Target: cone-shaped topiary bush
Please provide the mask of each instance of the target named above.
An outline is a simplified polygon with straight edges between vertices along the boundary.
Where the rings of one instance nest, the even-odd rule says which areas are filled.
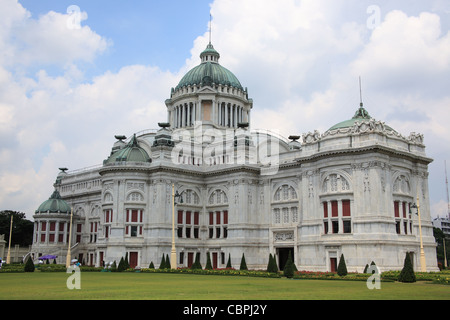
[[[399,273],[398,281],[401,282],[405,282],[409,283],[416,282],[416,277],[412,266],[411,259],[409,253],[406,253],[406,255],[404,261],[404,266],[400,274]]]
[[[27,260],[27,261],[24,267],[24,271],[27,272],[33,272],[35,271],[35,267],[33,262],[30,256]]]
[[[214,269],[212,267],[210,256],[210,254],[208,251],[207,253],[207,262],[205,268],[205,270],[210,270]]]
[[[226,267],[227,269],[231,269],[232,268],[231,261],[231,257],[229,253],[228,261]]]
[[[247,267],[244,254],[243,254],[241,259],[240,270],[248,270]]]
[[[275,256],[272,256],[270,253],[269,256],[269,260],[267,268],[267,272],[276,273],[278,272],[278,267],[277,265]]]
[[[338,266],[337,273],[340,276],[346,276],[348,274],[345,262],[344,256],[342,253],[340,259]]]
[[[294,275],[294,271],[296,271],[296,268],[294,264],[292,259],[291,252],[289,252],[288,258],[283,270],[283,275],[288,278],[292,278]]]

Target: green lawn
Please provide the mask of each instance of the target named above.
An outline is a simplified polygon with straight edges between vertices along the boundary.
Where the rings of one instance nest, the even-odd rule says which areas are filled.
[[[237,276],[194,275],[177,274],[149,273],[115,273],[81,272],[81,290],[69,290],[65,284],[70,274],[36,272],[34,273],[0,273],[0,299],[4,300],[25,299],[54,300],[77,299],[82,300],[111,299],[190,300],[303,300],[326,299],[343,300],[374,299],[393,300],[414,299],[429,300],[450,299],[450,286],[433,284],[423,281],[412,283],[382,282],[380,290],[368,290],[365,281],[313,280],[295,280],[283,278],[264,278]]]

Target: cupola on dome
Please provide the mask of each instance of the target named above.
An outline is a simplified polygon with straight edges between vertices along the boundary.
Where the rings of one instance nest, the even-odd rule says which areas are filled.
[[[244,90],[241,84],[235,75],[230,71],[222,66],[218,62],[221,55],[216,51],[211,43],[209,43],[205,50],[200,54],[201,64],[188,71],[174,90],[187,86],[199,85],[200,86],[211,86],[213,83],[216,84],[224,85],[242,90]]]

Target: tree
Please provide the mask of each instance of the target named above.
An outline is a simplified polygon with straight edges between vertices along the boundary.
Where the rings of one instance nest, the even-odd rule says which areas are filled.
[[[33,261],[31,257],[30,256],[27,260],[27,261],[24,267],[24,271],[27,272],[33,272],[35,271],[35,267]]]
[[[196,269],[200,269],[201,271],[202,267],[200,261],[200,253],[198,252],[197,251],[196,256],[194,263],[191,267],[191,269],[195,270]]]
[[[248,270],[247,267],[245,259],[244,252],[241,259],[240,270]]]
[[[416,277],[412,266],[411,259],[409,253],[406,253],[406,255],[404,261],[404,266],[400,274],[399,273],[398,281],[401,282],[409,283],[416,282]]]
[[[345,261],[344,256],[342,253],[340,259],[338,266],[337,273],[340,276],[346,276],[348,274]]]
[[[171,269],[171,264],[168,254],[166,254],[166,261],[165,259],[166,266],[165,264],[166,269]]]
[[[127,269],[126,268],[126,267],[124,258],[122,257],[117,267],[117,272],[121,272]]]
[[[278,268],[275,257],[270,254],[269,255],[269,260],[267,268],[267,272],[276,273],[278,272]]]
[[[20,246],[28,246],[32,244],[34,223],[26,219],[25,220],[26,215],[25,213],[8,210],[0,211],[0,234],[5,234],[5,239],[8,243],[11,223],[11,216],[13,216],[13,227],[11,241],[11,247],[17,244]],[[9,246],[7,242],[5,246]]]
[[[155,269],[153,262],[151,260],[150,266],[149,264],[149,269]]]
[[[207,253],[207,262],[205,268],[205,270],[209,270],[213,269],[212,266],[210,257],[210,253],[208,251]]]
[[[294,274],[294,271],[296,271],[296,268],[294,264],[292,258],[291,253],[289,250],[288,258],[283,270],[283,275],[288,278],[292,278]]]
[[[167,268],[166,263],[165,255],[163,253],[162,258],[160,264],[159,270],[160,269],[165,269]]]
[[[229,253],[228,261],[226,267],[227,269],[231,269],[232,268],[231,261],[231,257]]]

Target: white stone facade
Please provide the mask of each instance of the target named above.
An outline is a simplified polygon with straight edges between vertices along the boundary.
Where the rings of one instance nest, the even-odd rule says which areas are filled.
[[[198,252],[204,267],[208,251],[215,267],[224,269],[230,256],[233,267],[238,268],[243,254],[250,269],[265,269],[271,252],[282,266],[290,251],[298,270],[330,271],[335,269],[340,256],[344,254],[348,270],[360,272],[373,261],[382,271],[401,269],[407,252],[412,254],[414,269],[420,270],[420,246],[418,216],[410,213],[409,207],[419,199],[424,250],[428,271],[437,270],[436,249],[431,220],[428,190],[428,165],[432,160],[426,156],[422,136],[414,133],[406,138],[381,122],[372,119],[357,121],[351,126],[330,130],[322,134],[317,131],[288,139],[266,132],[252,132],[250,124],[250,112],[254,102],[241,91],[226,94],[221,83],[174,91],[167,101],[168,124],[160,124],[161,130],[147,131],[136,135],[139,146],[148,154],[151,161],[107,161],[104,165],[60,174],[55,185],[61,196],[73,209],[72,255],[87,264],[99,266],[104,262],[118,261],[127,254],[131,266],[148,267],[151,261],[157,268],[163,255],[170,255],[172,235],[172,184],[183,197],[183,202],[175,206],[175,237],[178,267],[190,267]],[[36,213],[33,254],[57,254],[62,264],[65,260],[69,214]],[[115,151],[126,146],[126,141],[114,143]],[[53,232],[48,228],[54,222]],[[44,221],[47,228],[41,231]]]

